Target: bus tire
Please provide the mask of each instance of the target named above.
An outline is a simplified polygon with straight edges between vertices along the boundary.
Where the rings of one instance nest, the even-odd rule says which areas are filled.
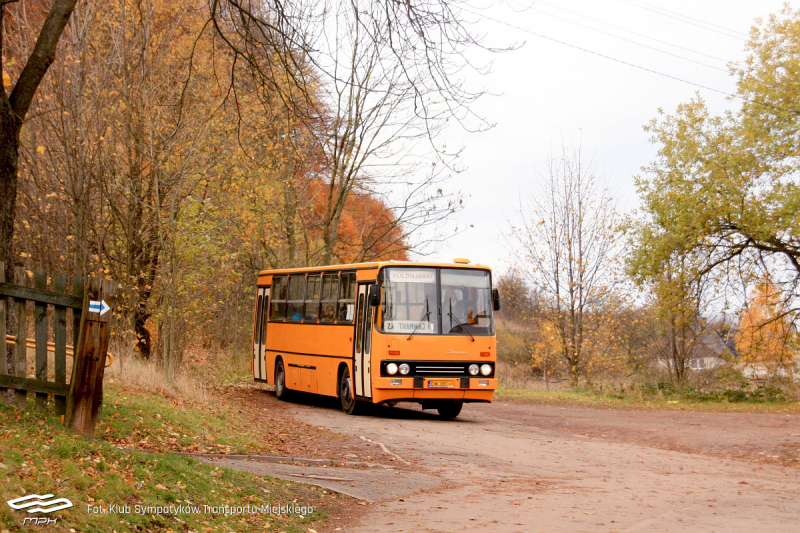
[[[352,386],[349,369],[344,366],[340,373],[338,386],[337,388],[341,406],[343,412],[349,415],[357,415],[361,410],[361,403],[353,397],[352,390]]]
[[[282,359],[278,358],[276,362],[275,371],[275,392],[278,399],[282,401],[288,401],[289,396],[289,392],[286,386],[286,374]]]
[[[453,419],[457,417],[460,413],[463,406],[463,402],[455,402],[453,403],[441,404],[436,408],[439,414],[442,419]]]

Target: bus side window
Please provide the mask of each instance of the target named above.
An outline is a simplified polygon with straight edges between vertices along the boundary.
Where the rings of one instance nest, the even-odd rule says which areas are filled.
[[[322,278],[321,304],[320,323],[334,323],[336,316],[337,298],[339,281],[338,274],[324,274]]]
[[[288,291],[287,321],[298,322],[302,321],[306,284],[306,278],[303,274],[299,276],[289,276]]]
[[[337,322],[342,323],[351,323],[354,319],[356,287],[356,273],[353,272],[349,273],[342,273],[341,276],[337,314]]]
[[[286,316],[287,283],[287,278],[282,276],[273,277],[272,299],[270,309],[270,320],[275,321],[283,321]]]
[[[307,279],[307,287],[305,301],[305,308],[304,321],[311,322],[316,322],[319,316],[320,300],[320,275],[309,275]]]

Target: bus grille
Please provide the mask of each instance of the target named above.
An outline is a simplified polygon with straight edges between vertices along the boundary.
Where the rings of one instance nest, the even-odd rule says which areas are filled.
[[[488,362],[493,370],[490,376],[474,375],[470,375],[467,368],[472,364],[487,364],[486,362],[474,361],[414,361],[392,360],[390,361],[383,361],[381,365],[381,375],[385,377],[474,377],[493,377],[494,373],[494,363]],[[386,371],[386,365],[390,363],[394,363],[398,365],[405,363],[410,366],[410,372],[405,375],[396,374],[390,376]]]
[[[430,375],[453,376],[464,376],[468,375],[467,367],[468,365],[464,363],[450,363],[437,362],[433,363],[416,363],[412,365],[412,370],[411,374],[416,375]]]

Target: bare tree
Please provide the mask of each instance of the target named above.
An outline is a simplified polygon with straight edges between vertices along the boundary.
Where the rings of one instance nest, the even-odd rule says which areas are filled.
[[[484,71],[470,63],[465,54],[471,48],[478,47],[496,52],[513,48],[488,48],[471,29],[468,19],[475,17],[467,0],[423,0],[412,2],[381,0],[375,2],[327,0],[300,0],[293,2],[245,0],[210,0],[208,25],[224,45],[224,51],[234,58],[233,65],[244,64],[247,69],[230,69],[232,91],[242,81],[249,85],[252,76],[288,101],[302,99],[312,105],[315,94],[314,87],[329,80],[346,81],[349,76],[337,70],[335,36],[342,23],[359,25],[358,33],[362,42],[372,42],[382,50],[383,57],[398,68],[398,76],[414,87],[413,113],[432,122],[454,118],[462,122],[476,117],[469,107],[483,92],[466,89],[463,74],[465,68]],[[314,105],[287,106],[313,112]],[[478,119],[478,127],[486,126],[485,121]],[[313,71],[302,67],[308,63],[314,67]],[[289,86],[284,82],[287,76],[293,81]],[[295,91],[290,86],[308,90]],[[429,98],[432,93],[437,95],[436,99]]]
[[[592,335],[603,315],[600,311],[608,304],[617,266],[617,206],[604,183],[596,174],[595,164],[583,162],[580,148],[563,146],[559,157],[550,156],[546,175],[540,176],[543,182],[519,202],[519,226],[512,225],[512,236],[518,269],[545,299],[543,314],[557,332],[558,348],[570,379],[571,386],[576,387],[591,361],[592,353]]]
[[[445,194],[442,183],[445,173],[435,167],[438,161],[450,166],[457,155],[438,148],[435,140],[444,122],[434,118],[445,111],[433,103],[439,94],[430,87],[434,82],[429,70],[405,65],[403,61],[411,56],[414,43],[396,39],[384,4],[373,2],[353,2],[339,5],[328,15],[324,29],[327,63],[320,59],[316,65],[330,76],[323,86],[331,116],[324,134],[328,165],[323,171],[326,186],[325,211],[319,222],[323,236],[322,264],[334,261],[340,223],[350,191],[357,190],[382,194],[386,204],[394,207],[391,223],[378,230],[371,240],[405,224],[412,231],[439,222],[460,208],[460,197]],[[427,150],[429,157],[419,156]]]

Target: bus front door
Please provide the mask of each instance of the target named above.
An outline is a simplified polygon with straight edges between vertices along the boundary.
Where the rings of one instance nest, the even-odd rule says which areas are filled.
[[[253,372],[255,380],[263,381],[267,381],[267,376],[265,356],[266,340],[266,323],[268,315],[268,311],[270,291],[270,287],[258,287],[257,298],[256,316],[254,321],[253,350]]]
[[[355,395],[364,398],[372,398],[371,365],[371,349],[373,314],[375,310],[369,305],[368,298],[370,284],[360,284],[358,288],[357,304],[356,325],[354,373]]]

